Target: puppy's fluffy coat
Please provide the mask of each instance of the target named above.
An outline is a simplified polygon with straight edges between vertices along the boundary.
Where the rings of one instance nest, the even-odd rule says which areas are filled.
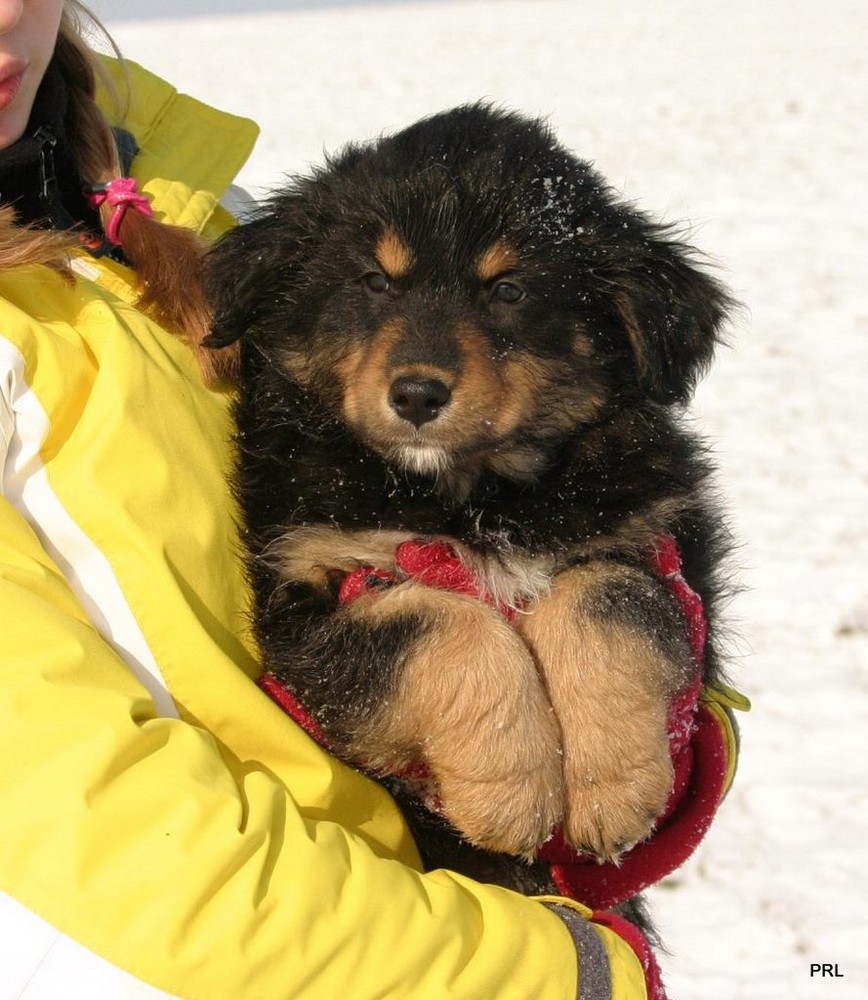
[[[700,444],[678,418],[712,353],[731,301],[672,232],[616,198],[596,172],[561,146],[543,122],[476,104],[437,115],[380,141],[350,146],[314,174],[291,181],[259,218],[226,236],[208,263],[215,324],[208,345],[221,348],[243,337],[237,484],[256,600],[255,623],[265,665],[308,706],[338,754],[378,776],[422,763],[434,778],[448,825],[411,806],[424,858],[532,891],[550,889],[544,872],[524,863],[559,825],[574,846],[611,859],[650,832],[673,783],[666,734],[667,705],[696,673],[681,611],[646,559],[656,540],[671,535],[682,552],[686,577],[703,597],[712,628],[704,669],[710,681],[719,670],[714,624],[724,533],[708,491],[709,465]],[[393,572],[397,545],[416,538],[444,539],[502,602],[521,609],[513,626],[484,601],[406,581],[341,604],[339,584],[360,565]]]

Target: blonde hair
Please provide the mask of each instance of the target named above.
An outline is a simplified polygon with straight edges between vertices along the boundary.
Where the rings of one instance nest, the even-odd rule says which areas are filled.
[[[123,251],[136,272],[140,290],[139,306],[168,328],[184,335],[196,346],[207,331],[207,316],[202,289],[202,261],[206,244],[199,235],[186,228],[164,224],[135,210],[125,211],[118,232]],[[66,0],[61,18],[55,56],[69,93],[68,131],[76,139],[71,151],[84,185],[99,185],[122,175],[122,167],[111,125],[95,100],[98,79],[115,99],[120,116],[123,112],[124,103],[86,39],[87,33],[98,32],[120,59],[120,53],[102,23],[78,0]],[[0,211],[0,270],[28,264],[42,264],[65,272],[70,248],[77,243],[72,234],[16,225],[13,210],[4,207]],[[107,228],[113,209],[106,203],[99,211],[103,230]]]

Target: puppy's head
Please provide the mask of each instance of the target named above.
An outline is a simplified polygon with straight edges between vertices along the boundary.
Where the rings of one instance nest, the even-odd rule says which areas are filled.
[[[211,254],[209,286],[216,320],[208,343],[217,348],[245,336],[268,361],[334,411],[363,442],[391,462],[424,474],[489,467],[516,478],[533,478],[559,444],[618,407],[649,399],[662,404],[685,402],[711,354],[729,302],[720,285],[697,267],[690,249],[669,236],[665,229],[616,199],[594,171],[559,145],[543,122],[475,104],[428,118],[397,134],[366,145],[352,145],[314,174],[294,180],[258,219],[228,234]]]

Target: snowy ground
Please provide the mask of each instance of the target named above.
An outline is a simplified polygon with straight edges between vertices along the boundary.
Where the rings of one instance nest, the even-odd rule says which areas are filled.
[[[868,248],[868,16],[863,0],[610,1],[506,0],[400,3],[231,2],[96,2],[125,52],[204,100],[258,119],[264,136],[242,179],[257,194],[349,138],[371,136],[448,105],[485,96],[550,117],[563,139],[644,206],[695,225],[695,241],[716,258],[747,309],[732,331],[732,344],[700,391],[696,412],[700,427],[717,441],[722,483],[742,545],[739,560],[746,591],[731,609],[739,633],[735,677],[755,705],[744,723],[740,777],[715,827],[693,861],[653,893],[657,916],[673,955],[664,963],[673,1000],[780,1000],[791,997],[860,1000],[868,995],[868,922],[862,897],[868,887],[868,445],[868,312],[865,265]],[[810,963],[835,963],[843,978],[809,977]]]

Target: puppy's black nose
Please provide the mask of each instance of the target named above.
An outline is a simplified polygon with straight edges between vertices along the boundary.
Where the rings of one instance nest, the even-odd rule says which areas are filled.
[[[393,382],[389,392],[389,402],[394,411],[402,418],[412,423],[418,428],[425,423],[435,420],[442,409],[450,400],[451,392],[448,386],[436,379],[426,379],[414,376],[401,376]]]

